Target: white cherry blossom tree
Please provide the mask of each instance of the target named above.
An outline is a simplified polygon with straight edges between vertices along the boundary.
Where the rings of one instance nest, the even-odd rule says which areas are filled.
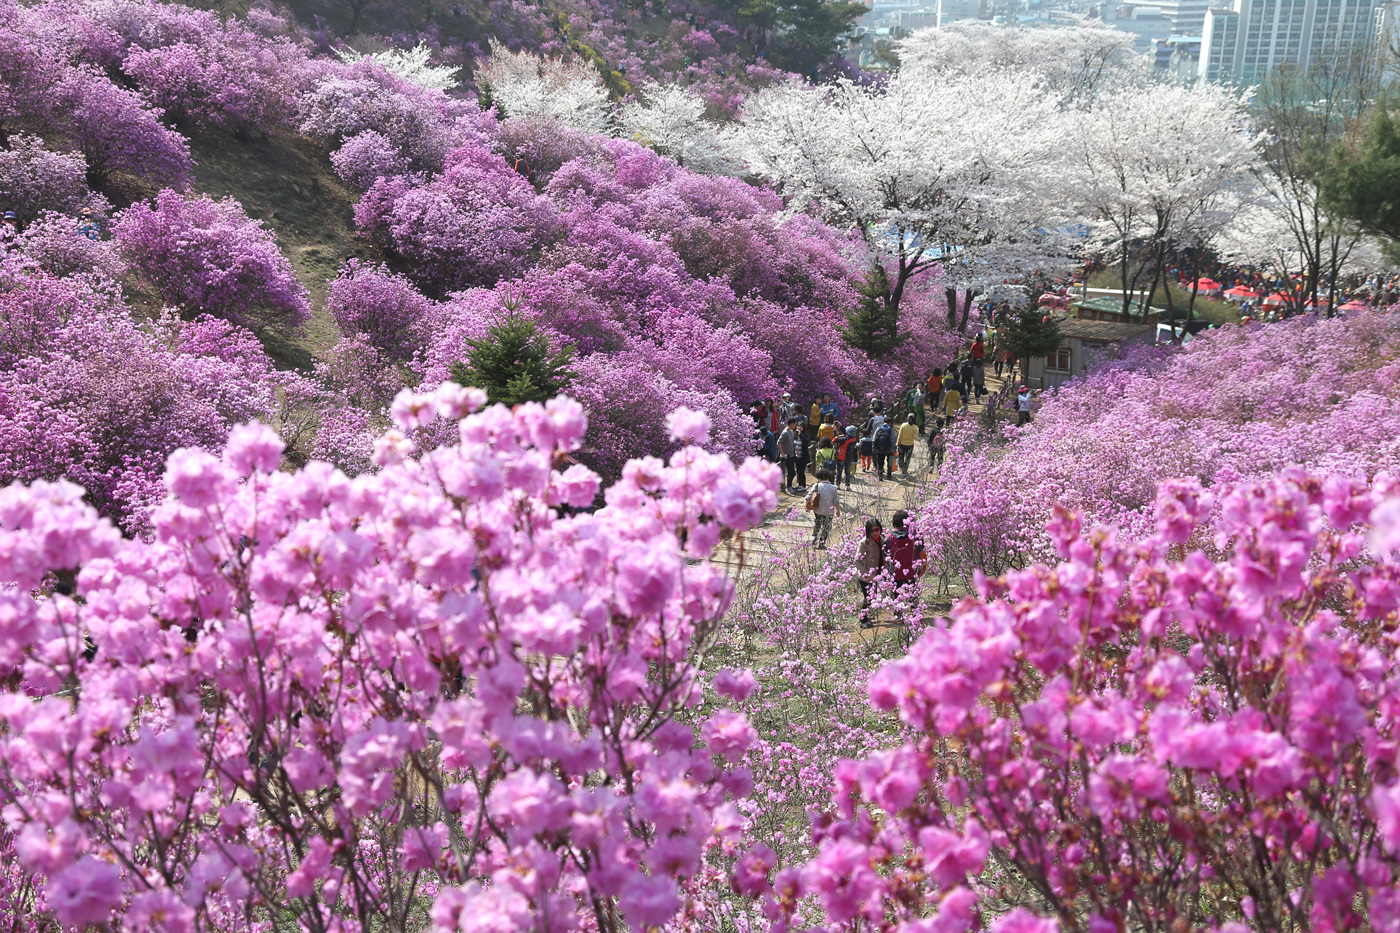
[[[608,133],[610,108],[607,91],[597,70],[589,64],[537,57],[528,52],[512,52],[503,46],[496,46],[486,61],[476,72],[477,83],[486,85],[492,98],[499,103],[507,116],[520,118],[553,119],[563,125],[589,133],[604,134]]]

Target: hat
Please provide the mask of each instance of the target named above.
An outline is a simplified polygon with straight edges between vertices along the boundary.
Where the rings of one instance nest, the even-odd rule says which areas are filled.
[[[846,434],[851,437],[855,437],[858,433],[858,428],[854,425],[848,425],[846,428]]]
[[[6,211],[4,214],[4,219],[16,219],[16,214],[12,211]]]
[[[791,393],[789,392],[784,392],[782,396],[784,398],[791,398]]]
[[[84,207],[81,211],[82,214],[86,215],[91,213],[91,208]]]
[[[1020,392],[1024,392],[1029,391],[1028,387],[1024,385],[1021,385],[1018,390]]]

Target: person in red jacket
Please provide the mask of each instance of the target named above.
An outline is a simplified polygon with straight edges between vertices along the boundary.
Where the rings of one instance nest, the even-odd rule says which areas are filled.
[[[985,359],[985,350],[984,339],[982,335],[978,333],[973,342],[970,351],[973,362]]]
[[[908,511],[901,509],[892,516],[893,529],[885,541],[885,565],[894,583],[897,599],[911,601],[917,607],[917,583],[927,568],[927,553],[921,542],[912,534],[908,526]],[[912,586],[916,589],[912,596],[902,595],[900,591]]]

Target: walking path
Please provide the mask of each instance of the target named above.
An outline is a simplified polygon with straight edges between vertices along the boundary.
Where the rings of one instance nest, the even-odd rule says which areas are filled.
[[[891,517],[896,510],[909,507],[921,499],[927,487],[937,476],[929,468],[926,437],[921,437],[915,447],[909,474],[895,472],[893,480],[877,481],[874,473],[857,473],[850,490],[840,488],[841,515],[833,524],[830,540],[835,541],[863,526],[868,517],[878,518],[887,530],[891,527]],[[796,548],[811,548],[814,521],[812,513],[804,511],[805,495],[790,495],[780,491],[778,508],[769,514],[758,528],[743,535],[743,549],[717,549],[713,561],[732,574],[740,573],[741,555],[743,570],[752,573],[757,567],[768,566],[773,558],[789,554]],[[981,417],[987,402],[996,397],[1008,381],[996,376],[994,368],[988,367],[985,380],[988,391],[983,402],[969,403],[964,419]],[[928,426],[935,424],[935,416],[926,408]]]

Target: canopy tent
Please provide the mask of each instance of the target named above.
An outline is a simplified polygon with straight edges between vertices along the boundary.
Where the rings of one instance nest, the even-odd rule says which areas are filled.
[[[1261,293],[1255,290],[1245,286],[1237,286],[1225,291],[1224,295],[1228,298],[1242,300],[1252,300],[1262,297]]]
[[[1347,311],[1354,311],[1365,310],[1367,306],[1362,302],[1358,300],[1351,300],[1339,306],[1338,310]]]
[[[1279,292],[1277,292],[1264,299],[1263,304],[1266,306],[1282,306],[1287,304],[1288,300],[1288,296]]]
[[[1209,278],[1201,278],[1195,282],[1195,287],[1198,292],[1206,294],[1212,294],[1220,292],[1222,287],[1221,283]]]

